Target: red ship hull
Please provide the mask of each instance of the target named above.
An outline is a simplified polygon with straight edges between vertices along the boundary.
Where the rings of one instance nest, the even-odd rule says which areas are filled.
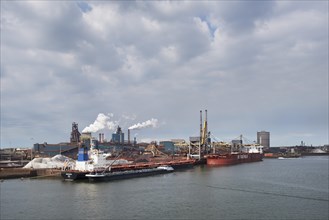
[[[207,161],[207,165],[215,165],[219,166],[232,165],[242,163],[247,163],[251,162],[262,161],[263,157],[263,154],[259,153],[240,153],[236,154],[219,154],[207,155],[206,159]]]

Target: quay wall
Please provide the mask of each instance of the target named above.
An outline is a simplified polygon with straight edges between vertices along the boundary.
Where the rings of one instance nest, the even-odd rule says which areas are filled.
[[[0,171],[0,179],[5,179],[20,178],[39,177],[59,177],[60,175],[61,170],[57,169],[47,169],[49,168],[43,169],[35,169],[17,168],[1,168]]]

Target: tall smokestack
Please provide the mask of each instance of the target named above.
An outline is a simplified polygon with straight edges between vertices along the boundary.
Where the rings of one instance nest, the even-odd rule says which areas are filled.
[[[99,142],[102,143],[102,135],[103,134],[99,133]]]
[[[101,143],[104,143],[104,139],[105,141],[104,137],[104,133],[102,133],[101,139]]]
[[[130,129],[128,129],[128,144],[130,144]]]

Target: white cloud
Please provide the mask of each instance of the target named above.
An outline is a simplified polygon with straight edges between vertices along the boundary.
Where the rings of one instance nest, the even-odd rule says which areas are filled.
[[[151,20],[147,18],[143,17],[141,19],[142,23],[146,29],[152,32],[155,31],[159,31],[161,28],[159,22],[155,20]]]
[[[120,20],[122,21],[123,17],[121,16],[118,7],[114,4],[110,4],[112,5],[107,5],[101,6],[91,5],[92,9],[92,10],[83,14],[84,21],[85,21],[87,25],[91,28],[95,35],[101,36],[105,41],[107,36],[111,34],[116,34],[111,32],[111,30],[114,30],[120,28]]]
[[[160,53],[164,60],[166,60],[170,62],[174,62],[178,61],[179,57],[179,55],[176,47],[174,46],[167,46],[162,48]]]

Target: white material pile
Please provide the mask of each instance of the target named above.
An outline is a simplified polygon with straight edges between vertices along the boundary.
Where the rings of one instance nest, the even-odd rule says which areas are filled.
[[[74,164],[74,160],[65,156],[61,155],[57,155],[51,158],[35,158],[22,168],[60,168],[62,168],[69,162],[73,162]]]
[[[312,150],[312,153],[325,153],[327,152],[321,149],[317,148],[317,149]]]
[[[130,161],[123,159],[118,159],[116,160],[107,160],[107,164],[115,165],[128,164],[132,163],[134,161]]]

